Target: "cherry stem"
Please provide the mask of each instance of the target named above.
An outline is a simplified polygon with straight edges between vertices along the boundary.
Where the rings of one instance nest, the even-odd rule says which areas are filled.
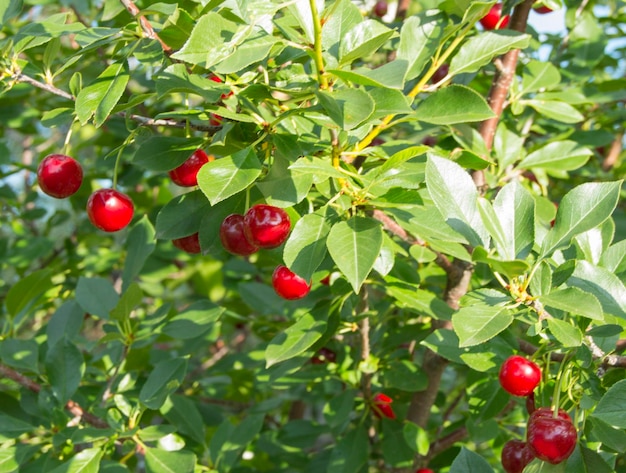
[[[564,377],[563,375],[565,370],[564,369],[569,360],[568,354],[566,355],[561,362],[559,369],[559,371],[555,385],[553,399],[553,403],[554,407],[553,412],[553,418],[557,418],[560,405],[560,398],[562,387],[562,382]]]
[[[75,118],[71,123],[68,130],[64,141],[63,152],[64,155],[68,155],[70,148],[70,142],[73,130],[73,126],[76,120]]]

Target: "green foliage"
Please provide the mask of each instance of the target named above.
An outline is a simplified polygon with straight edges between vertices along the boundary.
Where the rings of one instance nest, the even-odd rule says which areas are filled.
[[[532,29],[486,31],[475,25],[495,3],[470,0],[411,2],[405,16],[375,18],[361,0],[278,0],[150,2],[120,2],[0,0],[0,277],[0,472],[97,472],[414,472],[418,464],[447,473],[500,471],[500,454],[506,440],[525,438],[528,413],[523,399],[512,399],[495,381],[502,361],[517,352],[533,358],[544,372],[535,394],[536,405],[567,409],[579,434],[575,452],[560,466],[534,460],[524,472],[626,472],[625,346],[626,312],[626,222],[623,200],[624,81],[620,26],[626,19],[622,5],[571,1],[562,6],[567,32],[548,36]],[[292,228],[285,244],[244,257],[227,254],[219,238],[221,221],[260,202],[286,209]],[[115,187],[132,197],[136,214],[130,228],[111,234],[95,230],[84,212],[89,195],[100,187]],[[77,193],[65,200],[50,199],[37,187],[37,164],[49,153],[70,154],[82,164],[85,180]],[[301,300],[285,301],[271,289],[272,270],[282,263],[311,284],[311,292]],[[178,188],[167,177],[199,147],[215,158],[199,170],[197,188]],[[202,254],[186,254],[170,242],[197,233]],[[382,416],[374,397],[383,392],[391,398],[395,419]],[[520,52],[515,70],[505,70],[503,55]],[[497,94],[506,99],[500,112]]]

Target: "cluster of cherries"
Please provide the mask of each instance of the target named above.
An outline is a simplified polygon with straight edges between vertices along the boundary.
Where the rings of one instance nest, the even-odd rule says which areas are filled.
[[[514,355],[505,360],[499,372],[500,385],[509,393],[516,396],[528,397],[527,405],[530,415],[527,425],[527,441],[511,440],[506,443],[502,451],[501,460],[504,470],[508,473],[522,473],[525,467],[535,458],[554,464],[562,463],[573,453],[577,440],[577,432],[571,418],[564,410],[560,409],[556,413],[550,408],[544,407],[535,409],[534,402],[534,390],[541,381],[541,371],[538,365],[522,356]]]
[[[226,217],[220,226],[220,238],[225,249],[232,254],[247,256],[261,249],[275,248],[284,243],[290,233],[291,225],[289,217],[283,209],[263,204],[251,206],[245,215],[233,214]],[[116,232],[127,226],[133,217],[134,205],[129,196],[114,189],[98,189],[90,195],[87,205],[87,215],[95,227],[107,232]],[[56,198],[66,198],[76,193],[82,184],[83,174],[81,165],[73,158],[60,154],[52,154],[45,157],[39,165],[37,173],[39,186],[44,193]],[[278,295],[286,299],[291,300],[303,298],[310,292],[311,284],[281,264],[275,270],[272,277],[273,286]],[[169,172],[169,176],[174,183],[182,187],[193,187],[198,185],[197,175],[201,167],[215,158],[199,148],[182,164]],[[191,254],[196,254],[201,252],[198,232],[191,235],[175,239],[172,242],[176,247]]]

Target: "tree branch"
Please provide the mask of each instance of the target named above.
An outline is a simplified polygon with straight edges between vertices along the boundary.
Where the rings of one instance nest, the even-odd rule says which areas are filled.
[[[614,140],[612,143],[608,153],[605,158],[602,164],[602,169],[607,172],[611,170],[615,165],[617,163],[623,148],[622,143],[624,136],[624,132],[622,131],[616,135]]]
[[[89,412],[85,412],[83,408],[77,403],[71,400],[69,400],[65,405],[65,409],[67,410],[76,417],[97,428],[105,429],[109,427],[108,423]],[[32,391],[38,394],[41,390],[41,385],[40,385],[29,378],[5,365],[0,364],[0,375],[10,379]]]
[[[138,20],[141,27],[144,32],[145,36],[150,39],[157,40],[160,44],[165,54],[171,54],[172,50],[167,44],[163,42],[145,16],[141,15],[139,9],[132,0],[119,0],[122,4],[131,15]]]

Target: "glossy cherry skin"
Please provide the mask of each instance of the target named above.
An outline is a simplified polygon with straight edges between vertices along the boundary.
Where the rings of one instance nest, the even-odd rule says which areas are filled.
[[[375,395],[373,402],[374,409],[373,409],[375,416],[379,418],[383,416],[390,419],[395,419],[396,417],[395,413],[390,405],[393,401],[390,397],[382,393],[379,393]]]
[[[49,196],[56,198],[66,198],[77,192],[82,183],[83,177],[83,173],[81,165],[75,160],[68,156],[60,154],[50,154],[43,159],[38,167],[37,173],[38,183],[42,191]]]
[[[332,350],[325,347],[321,347],[311,358],[311,363],[314,364],[334,363],[336,360],[336,353]]]
[[[449,65],[447,64],[442,64],[435,72],[432,76],[431,81],[431,82],[436,84],[437,83],[441,81],[448,75],[449,69]]]
[[[533,8],[536,13],[540,14],[544,14],[551,13],[553,10],[550,8],[544,5],[536,8]]]
[[[487,30],[500,29],[506,28],[510,19],[508,15],[502,16],[502,3],[497,3],[491,7],[490,11],[480,20],[481,25]]]
[[[286,267],[281,265],[274,270],[272,277],[272,284],[276,293],[281,297],[288,300],[294,300],[303,298],[310,292],[311,284],[290,270]]]
[[[169,171],[169,175],[173,182],[182,187],[192,187],[197,185],[197,174],[201,167],[208,162],[214,160],[214,157],[207,155],[203,150],[198,149],[182,164],[173,170]]]
[[[94,226],[106,232],[113,232],[121,230],[129,224],[133,216],[134,210],[134,206],[132,200],[125,194],[113,189],[100,189],[91,194],[87,203],[87,215]]]
[[[526,396],[532,393],[541,380],[541,371],[538,365],[531,361],[518,355],[510,356],[502,365],[499,374],[500,385],[509,393],[516,396]]]
[[[380,0],[374,5],[373,10],[374,15],[378,17],[382,17],[386,15],[388,11],[388,6],[387,1],[384,0]]]
[[[541,460],[554,464],[560,463],[566,460],[571,455],[575,448],[577,440],[577,431],[570,418],[564,411],[559,411],[558,417],[554,418],[549,409],[541,408],[534,412],[530,417],[527,428],[527,443],[529,448],[534,455]]]
[[[430,469],[426,468],[419,468],[421,469],[417,469],[415,473],[434,473],[434,471]]]
[[[270,249],[280,246],[287,238],[291,229],[291,225],[289,217],[283,209],[265,204],[257,204],[250,208],[246,213],[244,217],[244,230],[248,241],[260,248]]]
[[[184,237],[172,240],[173,245],[178,248],[190,254],[196,254],[201,253],[201,250],[198,232],[194,233],[194,234]]]
[[[501,463],[506,473],[522,473],[525,467],[534,459],[534,455],[525,442],[518,440],[509,440],[504,446],[501,455]]]
[[[246,256],[254,253],[259,250],[257,246],[249,242],[244,233],[244,216],[239,214],[231,214],[225,218],[220,226],[220,238],[224,249],[232,254],[237,255]]]

